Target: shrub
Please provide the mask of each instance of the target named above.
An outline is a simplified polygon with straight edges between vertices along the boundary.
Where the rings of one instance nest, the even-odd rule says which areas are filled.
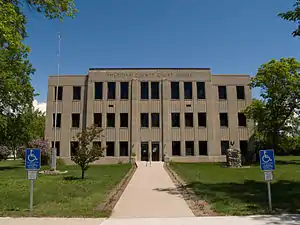
[[[7,147],[5,146],[0,146],[0,161],[3,160],[7,160],[9,156],[11,153]]]
[[[40,139],[36,139],[31,141],[30,141],[27,148],[36,148],[41,150],[41,165],[48,165],[50,158],[51,153],[51,149],[49,144],[47,140]],[[25,159],[25,155],[26,147],[22,146],[17,149],[17,157],[24,159]]]

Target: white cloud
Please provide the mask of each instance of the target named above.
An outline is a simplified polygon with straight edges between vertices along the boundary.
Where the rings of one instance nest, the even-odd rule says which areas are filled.
[[[35,98],[33,102],[33,106],[35,109],[39,109],[41,112],[45,113],[46,111],[46,102],[38,102]]]

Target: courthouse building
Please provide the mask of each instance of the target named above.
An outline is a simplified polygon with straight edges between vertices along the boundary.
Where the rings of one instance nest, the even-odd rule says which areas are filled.
[[[219,162],[225,160],[225,153],[231,142],[244,153],[250,146],[248,142],[252,131],[252,125],[246,119],[243,111],[251,102],[252,98],[249,86],[250,79],[249,75],[212,75],[210,68],[90,68],[87,75],[71,75],[49,76],[48,83],[47,114],[46,121],[45,136],[54,146],[54,134],[56,129],[56,144],[58,156],[69,161],[74,148],[78,143],[75,136],[83,128],[94,124],[104,129],[103,136],[93,142],[105,148],[104,157],[97,162],[106,163],[128,162],[131,153],[135,153],[138,160],[147,160],[148,151],[152,151],[152,161],[162,161],[166,155],[173,161],[190,162]],[[57,100],[57,121],[55,121],[56,98]]]

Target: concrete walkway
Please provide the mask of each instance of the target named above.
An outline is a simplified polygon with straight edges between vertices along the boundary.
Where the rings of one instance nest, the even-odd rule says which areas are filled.
[[[175,185],[174,184],[163,167],[163,162],[153,162],[151,167],[146,167],[145,162],[139,162],[138,167],[136,171],[121,197],[113,210],[111,218],[163,218],[194,217],[194,215],[180,194],[174,192]]]

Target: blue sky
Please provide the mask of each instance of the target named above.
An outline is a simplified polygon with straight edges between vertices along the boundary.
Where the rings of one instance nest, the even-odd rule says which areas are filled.
[[[39,102],[47,100],[47,79],[49,75],[57,74],[57,35],[60,31],[62,36],[61,55],[61,74],[87,74],[88,68],[95,67],[210,67],[213,74],[246,74],[255,75],[257,68],[272,59],[278,59],[282,57],[293,57],[300,58],[300,39],[293,38],[290,34],[296,25],[278,18],[277,13],[291,9],[295,0],[254,0],[250,1],[242,0],[140,0],[76,0],[79,11],[75,19],[67,19],[61,24],[57,21],[50,21],[26,7],[25,12],[28,18],[28,37],[25,42],[31,47],[30,59],[36,71],[32,79],[33,86],[40,95],[36,98]],[[259,92],[255,92],[253,96],[257,96]]]

